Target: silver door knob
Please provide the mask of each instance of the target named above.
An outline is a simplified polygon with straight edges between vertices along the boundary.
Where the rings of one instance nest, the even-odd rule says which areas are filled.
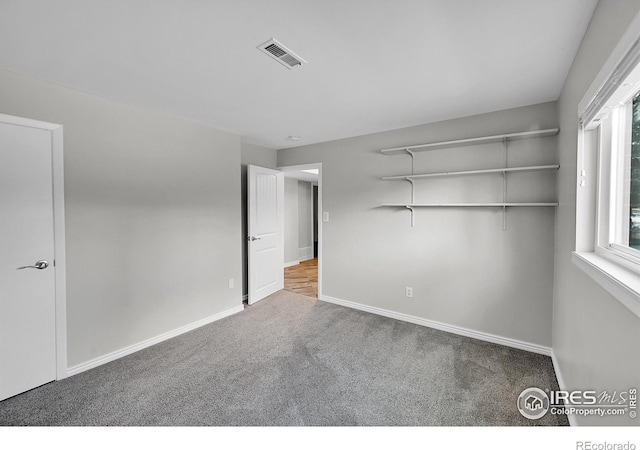
[[[253,236],[248,236],[247,239],[249,241],[254,241],[259,240],[262,238]]]
[[[48,261],[44,260],[39,260],[32,265],[19,267],[15,270],[20,270],[29,268],[40,269],[38,270],[46,269],[49,265]]]

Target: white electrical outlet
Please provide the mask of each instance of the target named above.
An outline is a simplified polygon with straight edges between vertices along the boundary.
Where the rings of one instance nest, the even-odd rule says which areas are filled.
[[[324,211],[322,215],[322,218],[323,222],[329,222],[329,217],[330,219],[329,212],[325,211]]]
[[[228,288],[230,289],[234,289],[235,285],[235,281],[232,277],[230,280],[229,278],[228,284]]]
[[[412,287],[406,287],[405,290],[405,297],[410,298],[414,297],[413,296],[413,291]]]

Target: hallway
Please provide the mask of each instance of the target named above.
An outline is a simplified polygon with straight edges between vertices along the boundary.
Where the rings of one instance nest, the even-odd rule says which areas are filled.
[[[310,260],[304,261],[299,264],[285,268],[284,271],[284,289],[292,292],[310,297],[317,298],[318,296],[318,259],[315,258]]]

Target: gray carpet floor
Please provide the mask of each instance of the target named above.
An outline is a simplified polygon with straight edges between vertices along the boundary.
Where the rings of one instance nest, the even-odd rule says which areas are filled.
[[[544,389],[558,389],[551,360],[547,357],[455,335],[327,303],[285,291],[281,291],[237,314],[70,378],[49,384],[0,402],[0,425],[77,426],[187,426],[210,425],[245,426],[329,426],[534,425],[568,425],[566,417],[548,415],[535,421],[522,417],[516,407],[517,397],[523,389],[534,386]]]

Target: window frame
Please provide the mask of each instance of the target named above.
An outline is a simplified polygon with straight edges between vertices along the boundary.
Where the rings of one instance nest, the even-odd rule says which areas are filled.
[[[595,253],[607,258],[611,258],[640,274],[640,251],[624,245],[620,242],[628,239],[629,229],[624,224],[629,222],[629,216],[627,203],[630,195],[630,185],[626,182],[625,175],[630,169],[630,162],[627,164],[631,149],[631,131],[629,127],[631,108],[631,103],[640,87],[635,85],[626,90],[630,91],[622,101],[623,105],[614,106],[607,116],[599,120],[599,124],[593,132],[598,133],[598,175],[596,217],[596,232]]]
[[[620,244],[624,239],[624,214],[625,184],[619,179],[625,172],[624,145],[631,145],[631,130],[620,124],[625,116],[629,117],[630,102],[640,89],[640,15],[638,13],[578,106],[578,118],[579,122],[576,195],[576,246],[572,256],[573,263],[604,288],[640,319],[640,251]]]

